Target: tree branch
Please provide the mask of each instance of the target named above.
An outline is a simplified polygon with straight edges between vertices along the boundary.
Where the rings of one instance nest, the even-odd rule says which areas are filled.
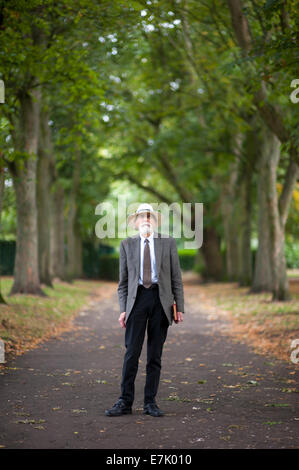
[[[268,128],[277,136],[281,143],[291,142],[291,146],[293,140],[283,121],[282,113],[279,112],[278,107],[275,107],[267,101],[265,82],[261,82],[259,90],[255,92],[253,100],[258,110],[261,117]],[[249,52],[252,46],[252,40],[248,21],[242,9],[242,0],[227,0],[231,15],[232,25],[236,35],[238,43],[244,55],[248,55]],[[295,146],[294,144],[291,159],[295,161],[299,164],[298,152],[295,151]]]
[[[247,54],[250,49],[252,44],[252,40],[249,26],[248,21],[244,14],[242,10],[242,5],[240,0],[227,0],[228,6],[231,13],[232,25],[236,35],[237,41],[241,49]]]
[[[279,139],[281,143],[287,143],[290,139],[289,133],[285,127],[280,113],[277,108],[272,105],[271,103],[267,102],[265,86],[262,82],[260,89],[255,93],[253,101],[257,108],[262,118],[265,123],[269,128]]]
[[[171,166],[166,155],[162,154],[157,154],[157,157],[162,166],[163,172],[163,174],[166,179],[171,185],[175,190],[181,198],[183,202],[191,202],[193,199],[193,195],[185,186],[180,184],[179,179],[175,171],[174,170],[173,166]]]
[[[114,176],[117,176],[115,177],[125,178],[143,190],[149,192],[155,196],[160,200],[167,203],[167,204],[171,204],[172,202],[170,199],[165,196],[165,194],[161,193],[156,189],[151,186],[147,186],[141,183],[139,179],[133,175],[126,171],[123,171]]]

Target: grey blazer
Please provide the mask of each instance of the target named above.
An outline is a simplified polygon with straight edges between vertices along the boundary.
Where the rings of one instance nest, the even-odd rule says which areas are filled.
[[[154,246],[159,289],[159,295],[161,303],[170,325],[172,324],[172,304],[175,299],[178,311],[184,312],[184,296],[182,278],[178,254],[175,239],[170,236],[166,238],[162,237],[160,233],[154,232]],[[118,298],[119,297],[120,312],[126,312],[125,322],[127,321],[132,310],[136,298],[140,271],[140,233],[121,241],[120,246],[119,271]]]

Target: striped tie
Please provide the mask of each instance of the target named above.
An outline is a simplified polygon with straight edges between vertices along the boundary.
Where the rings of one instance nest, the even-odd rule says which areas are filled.
[[[146,237],[145,242],[144,252],[143,265],[143,283],[144,287],[148,288],[152,285],[151,278],[151,261],[150,254],[149,241]]]

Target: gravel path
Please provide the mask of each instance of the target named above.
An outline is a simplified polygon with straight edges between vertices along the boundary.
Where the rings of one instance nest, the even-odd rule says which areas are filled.
[[[298,448],[299,441],[298,437],[299,412],[296,408],[296,388],[298,377],[298,366],[253,353],[246,345],[233,342],[221,332],[225,321],[209,316],[197,306],[196,293],[200,286],[185,284],[185,306],[186,312],[183,324],[170,326],[164,349],[160,387],[157,402],[166,415],[160,419],[142,414],[145,373],[146,347],[142,353],[136,383],[136,399],[133,406],[133,414],[116,418],[109,418],[104,415],[105,409],[111,407],[118,397],[124,351],[124,331],[118,323],[117,283],[103,282],[100,291],[100,296],[96,296],[76,318],[73,330],[50,340],[22,356],[9,360],[4,370],[0,371],[0,447],[10,449],[225,449],[284,449]]]

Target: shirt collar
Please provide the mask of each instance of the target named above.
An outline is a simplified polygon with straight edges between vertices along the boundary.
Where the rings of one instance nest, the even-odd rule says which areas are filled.
[[[153,231],[149,237],[145,237],[144,236],[140,234],[140,236],[141,240],[145,241],[146,238],[150,239],[149,240],[150,243],[153,239],[153,233],[154,233]]]

